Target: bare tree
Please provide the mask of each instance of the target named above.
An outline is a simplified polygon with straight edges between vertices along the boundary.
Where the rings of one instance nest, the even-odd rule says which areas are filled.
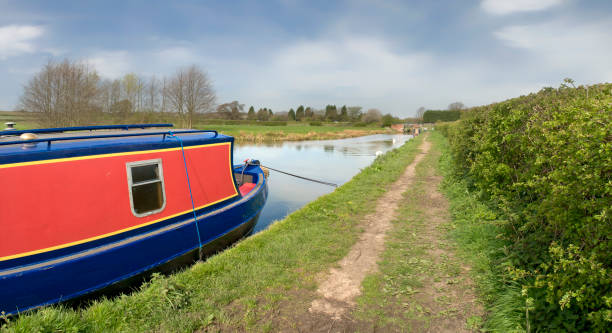
[[[117,103],[121,100],[121,81],[118,79],[114,79],[111,86],[111,90],[110,99],[111,105],[113,105]]]
[[[355,121],[359,120],[362,115],[362,107],[360,106],[351,106],[349,107],[348,108],[348,115],[351,121]]]
[[[423,119],[423,116],[426,110],[426,108],[422,106],[418,108],[416,112],[416,118],[420,121],[424,120]]]
[[[138,76],[134,73],[128,73],[123,77],[122,82],[124,97],[126,99],[129,101],[132,107],[132,112],[138,108],[139,90],[140,80]]]
[[[239,114],[243,111],[244,107],[244,104],[241,104],[237,101],[232,101],[232,102],[220,104],[216,109],[218,114],[221,115],[227,119],[236,120],[240,119],[241,118],[241,114]]]
[[[146,106],[147,110],[151,112],[155,112],[157,108],[157,104],[159,92],[158,82],[155,76],[152,76],[147,87],[147,99]]]
[[[363,121],[367,123],[371,123],[376,122],[381,120],[382,116],[381,112],[377,109],[369,109],[363,117]]]
[[[165,94],[167,97],[168,103],[171,108],[182,117],[184,112],[185,104],[185,93],[184,89],[185,83],[185,75],[182,71],[178,71],[174,76],[170,78],[167,86],[165,90]]]
[[[98,99],[97,103],[101,108],[102,112],[109,112],[112,104],[111,98],[112,88],[112,81],[108,80],[104,80],[99,84],[98,91]]]
[[[100,109],[96,104],[98,89],[99,76],[85,64],[80,62],[72,62],[67,59],[61,62],[50,61],[43,67],[42,71],[35,75],[24,88],[24,92],[21,98],[21,105],[26,110],[38,113],[41,124],[45,126],[65,126],[91,123],[95,115]]]
[[[465,108],[465,105],[461,102],[456,102],[449,104],[448,109],[449,110],[460,110]]]
[[[210,111],[214,103],[216,97],[212,85],[205,72],[195,65],[185,68],[181,69],[171,78],[168,90],[168,98],[170,103],[177,112],[184,117],[189,128],[193,126],[194,114]]]
[[[165,76],[162,80],[161,95],[161,99],[160,112],[164,113],[165,112],[167,111],[168,99],[168,81],[166,77]]]

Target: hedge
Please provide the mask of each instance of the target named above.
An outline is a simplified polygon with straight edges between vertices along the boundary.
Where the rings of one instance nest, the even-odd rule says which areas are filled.
[[[473,189],[481,194],[483,198],[498,208],[505,219],[503,237],[511,241],[505,260],[499,263],[508,273],[508,277],[522,283],[531,326],[534,330],[591,331],[612,331],[612,84],[599,84],[587,87],[570,88],[564,85],[558,89],[546,88],[537,93],[486,106],[471,109],[458,122],[436,126],[450,139],[456,171],[470,181]]]

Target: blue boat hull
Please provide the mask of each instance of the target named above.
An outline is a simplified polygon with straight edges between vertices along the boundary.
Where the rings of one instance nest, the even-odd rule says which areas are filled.
[[[76,298],[94,292],[108,289],[152,271],[170,267],[182,262],[189,262],[196,258],[201,247],[204,254],[214,253],[250,233],[267,198],[267,182],[259,168],[248,167],[252,173],[256,169],[257,186],[245,196],[208,212],[198,214],[197,224],[193,219],[193,214],[187,214],[177,222],[111,243],[57,258],[0,271],[0,310],[7,315],[15,314],[31,309]],[[197,239],[196,226],[199,231],[201,242]]]

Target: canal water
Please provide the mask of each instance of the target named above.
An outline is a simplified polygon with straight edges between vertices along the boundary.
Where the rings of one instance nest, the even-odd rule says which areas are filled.
[[[258,159],[263,165],[305,177],[312,178],[341,185],[348,181],[362,169],[371,164],[376,157],[377,152],[384,152],[399,147],[413,137],[409,135],[387,135],[381,134],[348,139],[270,143],[252,143],[236,144],[234,151],[234,163],[238,164],[248,158]],[[270,171],[268,200],[255,227],[254,232],[261,231],[277,220],[283,219],[287,215],[320,196],[332,192],[334,187],[300,179],[276,172]]]

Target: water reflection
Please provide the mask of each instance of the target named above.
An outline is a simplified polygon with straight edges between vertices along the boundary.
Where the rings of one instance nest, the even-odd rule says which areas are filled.
[[[313,178],[341,185],[349,180],[363,168],[370,164],[375,158],[377,151],[384,152],[402,145],[413,136],[407,135],[373,135],[364,137],[336,140],[310,141],[275,143],[247,144],[237,144],[234,151],[234,160],[236,164],[247,158],[258,159],[264,165],[306,177]],[[334,191],[333,187],[307,181],[271,171],[270,175],[268,200],[262,212],[258,223],[255,227],[255,232],[263,230],[273,222],[282,218],[320,196]]]

